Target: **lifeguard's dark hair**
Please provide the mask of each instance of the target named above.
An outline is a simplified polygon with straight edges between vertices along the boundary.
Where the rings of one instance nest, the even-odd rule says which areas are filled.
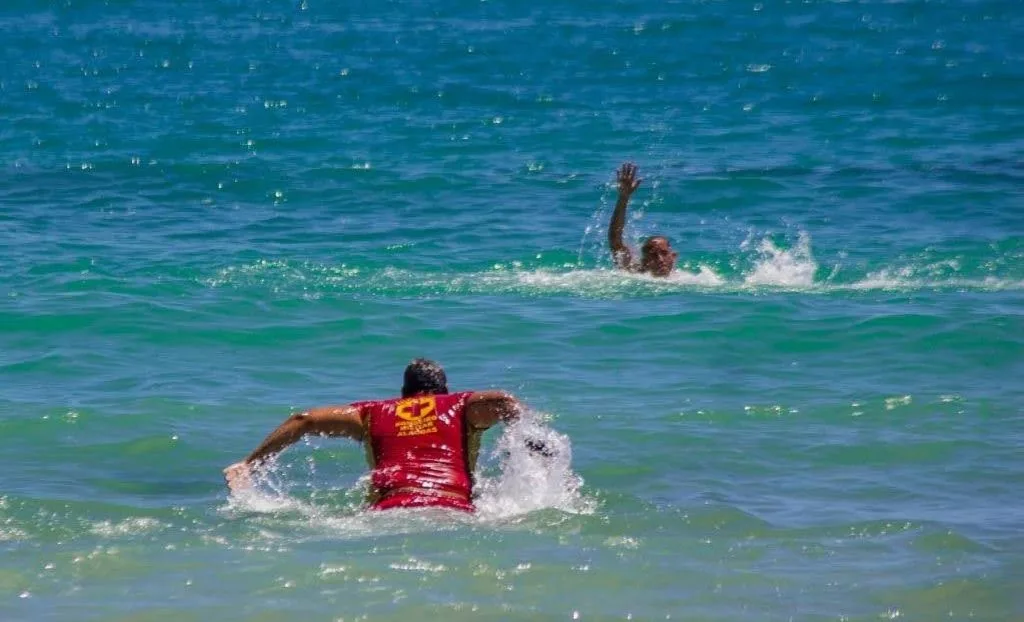
[[[446,374],[441,365],[429,359],[417,358],[408,365],[405,370],[402,391],[402,397],[410,397],[421,394],[448,394]]]

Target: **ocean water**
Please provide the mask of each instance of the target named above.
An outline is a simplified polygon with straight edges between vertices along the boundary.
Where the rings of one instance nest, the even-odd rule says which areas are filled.
[[[0,619],[5,621],[544,620],[1024,620],[1024,12],[1018,1],[792,2],[329,2],[325,0],[6,0],[0,8],[0,516]],[[405,363],[419,355],[444,363],[453,389],[506,387],[531,407],[526,422],[487,436],[477,517],[427,512],[365,513],[360,504],[365,466],[358,445],[315,439],[284,452],[257,494],[229,499],[220,474],[296,408],[394,395]],[[617,167],[628,159],[641,169],[627,236],[667,235],[680,252],[680,272],[663,281],[613,271],[604,244]],[[560,453],[548,462],[521,453],[519,439],[542,434]]]

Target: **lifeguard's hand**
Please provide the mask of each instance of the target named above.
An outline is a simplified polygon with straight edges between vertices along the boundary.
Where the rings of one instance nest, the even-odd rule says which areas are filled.
[[[617,179],[619,186],[619,194],[628,197],[640,186],[642,179],[636,177],[637,169],[636,165],[626,161],[617,172]]]
[[[247,462],[243,461],[229,466],[223,470],[226,483],[231,492],[237,492],[248,489],[252,487],[251,467]]]
[[[545,458],[551,458],[556,455],[556,451],[548,446],[543,440],[531,438],[528,438],[525,442],[526,447],[530,452]]]

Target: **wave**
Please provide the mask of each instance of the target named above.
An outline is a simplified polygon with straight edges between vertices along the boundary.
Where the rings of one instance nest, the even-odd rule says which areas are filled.
[[[989,261],[973,274],[967,272],[959,259],[927,257],[908,260],[905,265],[886,266],[854,273],[839,263],[822,267],[813,254],[810,235],[801,231],[795,243],[786,246],[769,237],[756,240],[749,238],[740,245],[740,253],[724,260],[685,262],[668,278],[659,278],[577,263],[528,266],[519,261],[495,264],[484,270],[459,272],[423,271],[391,266],[374,267],[326,264],[275,259],[225,267],[200,281],[209,288],[265,289],[275,294],[315,298],[338,293],[361,293],[391,296],[422,296],[472,294],[567,295],[601,298],[615,298],[683,292],[736,293],[791,292],[819,294],[872,291],[967,291],[988,292],[1024,290],[1024,278],[990,273],[995,268],[1013,261]]]

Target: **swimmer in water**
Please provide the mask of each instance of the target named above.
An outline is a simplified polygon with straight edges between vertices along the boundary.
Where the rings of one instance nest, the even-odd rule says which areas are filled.
[[[371,488],[368,501],[373,509],[421,507],[442,507],[474,512],[472,475],[479,450],[482,433],[498,422],[510,423],[519,417],[522,407],[514,397],[503,391],[448,392],[446,375],[441,365],[426,359],[416,359],[406,367],[400,398],[315,408],[291,416],[276,429],[245,459],[226,468],[223,473],[232,492],[250,487],[252,469],[307,435],[346,437],[364,443],[371,470]],[[542,442],[530,440],[526,445],[532,452],[551,456]]]
[[[614,263],[620,269],[632,272],[646,273],[656,277],[665,277],[672,273],[677,259],[677,254],[672,248],[667,238],[663,236],[651,236],[642,243],[640,264],[633,263],[633,250],[623,242],[623,234],[626,218],[626,209],[631,196],[641,183],[641,179],[636,177],[637,168],[634,164],[627,162],[616,172],[619,190],[618,197],[608,230],[608,240]]]

